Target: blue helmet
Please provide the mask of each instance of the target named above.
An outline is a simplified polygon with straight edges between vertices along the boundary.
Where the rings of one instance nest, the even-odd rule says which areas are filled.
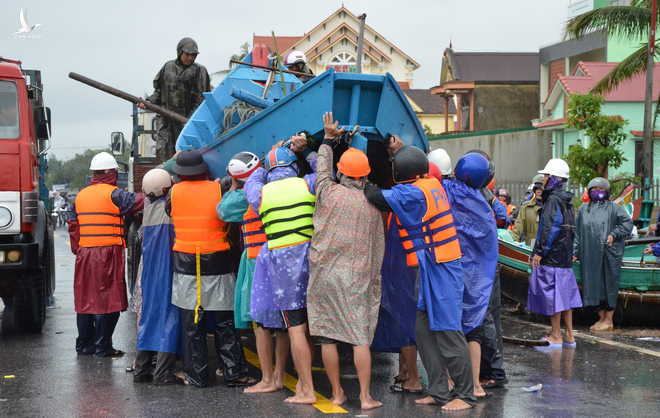
[[[283,147],[279,147],[273,149],[268,153],[264,162],[266,170],[270,171],[276,167],[282,167],[289,166],[297,162],[297,158],[295,154],[291,149]]]
[[[479,189],[486,187],[494,175],[494,167],[489,157],[481,151],[470,151],[461,157],[455,166],[454,173],[455,177],[461,180],[470,186]]]

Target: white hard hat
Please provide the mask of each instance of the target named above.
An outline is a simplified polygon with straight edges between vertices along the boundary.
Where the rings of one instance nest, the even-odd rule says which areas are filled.
[[[161,168],[156,168],[147,172],[144,176],[142,182],[142,192],[151,200],[164,196],[172,186],[172,180],[170,174],[165,170]]]
[[[568,164],[563,160],[558,158],[554,158],[549,160],[544,169],[537,171],[541,174],[545,174],[552,175],[556,177],[561,178],[568,179],[570,171]]]
[[[305,55],[302,51],[297,50],[294,50],[287,52],[284,58],[284,64],[288,66],[288,65],[292,65],[298,62],[298,61],[302,61],[303,63],[307,63],[307,59]]]
[[[441,172],[443,176],[450,175],[452,174],[451,161],[450,157],[445,150],[440,148],[435,150],[428,154],[428,160],[433,163],[437,165]]]
[[[253,172],[257,170],[261,165],[259,158],[254,154],[250,152],[241,152],[232,157],[226,169],[228,175],[229,175],[241,184],[244,184]]]
[[[92,162],[91,160],[90,170],[94,170],[94,171],[98,170],[117,169],[118,165],[114,157],[106,152],[101,152],[93,157]]]

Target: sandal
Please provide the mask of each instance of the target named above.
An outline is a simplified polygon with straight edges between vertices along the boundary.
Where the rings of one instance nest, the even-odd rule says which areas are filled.
[[[256,379],[253,378],[249,376],[245,376],[245,377],[237,379],[230,381],[225,381],[225,385],[228,387],[244,387],[253,385],[257,383]],[[245,381],[241,381],[241,379],[245,379]]]
[[[114,349],[109,350],[104,356],[101,357],[115,357],[122,356],[126,353],[121,350],[119,350],[112,348]]]
[[[174,376],[173,378],[163,381],[153,382],[154,386],[160,386],[179,385],[184,385],[184,380],[178,376]]]
[[[481,384],[481,387],[485,389],[497,388],[504,387],[508,382],[508,380],[509,379],[505,378],[501,380],[487,379],[489,380],[493,380],[493,382],[489,384]]]
[[[403,393],[418,394],[422,394],[424,390],[420,389],[411,389],[403,387],[403,385],[407,380],[403,381],[400,381],[389,387],[390,391],[395,392]]]

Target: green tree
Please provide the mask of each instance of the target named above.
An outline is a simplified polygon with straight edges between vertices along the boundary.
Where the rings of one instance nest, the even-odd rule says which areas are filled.
[[[623,82],[635,76],[646,72],[648,49],[648,42],[651,20],[651,6],[652,0],[632,0],[630,6],[612,6],[604,7],[587,12],[568,21],[564,33],[565,37],[571,39],[579,39],[595,31],[606,30],[608,36],[635,43],[644,40],[638,49],[612,69],[592,90],[596,93],[610,92]],[[660,57],[660,52],[657,48],[660,42],[656,39],[655,57]]]
[[[627,137],[623,127],[629,122],[618,115],[610,116],[602,114],[601,107],[605,102],[604,96],[589,93],[585,95],[577,94],[570,94],[567,109],[567,119],[564,124],[564,128],[574,128],[585,133],[589,138],[589,145],[586,149],[580,144],[570,147],[568,155],[563,156],[570,168],[572,181],[586,187],[591,179],[595,177],[607,177],[609,168],[619,168],[627,159],[623,157],[622,144]]]
[[[423,127],[425,134],[427,138],[432,138],[430,137],[437,136],[432,132],[432,128],[429,126],[425,124],[424,123]]]

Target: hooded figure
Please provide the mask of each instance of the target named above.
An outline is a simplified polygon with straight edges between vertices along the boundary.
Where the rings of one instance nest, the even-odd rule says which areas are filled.
[[[74,299],[79,335],[76,341],[76,350],[79,355],[94,354],[99,357],[124,355],[123,351],[114,349],[112,343],[112,336],[121,311],[126,311],[128,304],[125,279],[125,242],[123,232],[123,217],[141,211],[144,205],[144,195],[124,191],[117,188],[117,163],[110,154],[103,152],[96,155],[92,160],[90,169],[93,170],[92,185],[83,189],[70,204],[67,212],[71,249],[76,256],[74,279]]]
[[[210,78],[205,67],[194,62],[199,51],[196,43],[192,38],[182,38],[177,45],[177,59],[166,62],[153,80],[154,92],[146,100],[186,117],[190,117],[196,109],[204,100],[203,93],[210,91]],[[160,122],[157,137],[157,157],[160,162],[165,162],[174,155],[176,142],[180,133],[183,128],[183,124],[158,115]]]
[[[634,225],[631,218],[623,207],[609,200],[611,189],[609,182],[603,178],[595,178],[589,183],[588,188],[590,201],[579,208],[576,224],[576,243],[574,255],[580,262],[580,269],[582,284],[584,306],[598,307],[599,315],[602,311],[602,321],[607,311],[607,316],[612,315],[617,301],[619,288],[621,267],[625,248],[625,238],[629,236]]]

